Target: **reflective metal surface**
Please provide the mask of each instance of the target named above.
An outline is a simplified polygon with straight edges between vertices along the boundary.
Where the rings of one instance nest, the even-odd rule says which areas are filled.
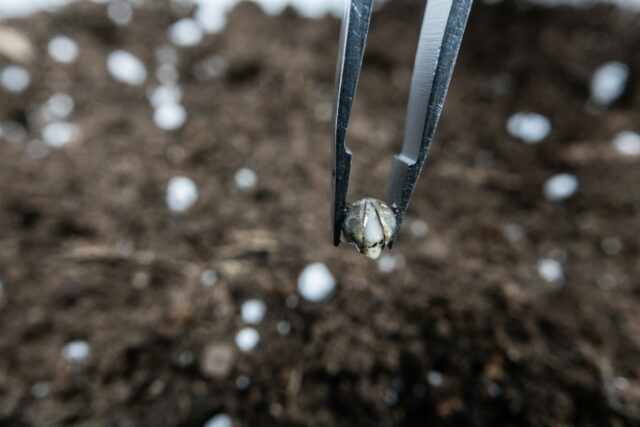
[[[417,50],[410,91],[402,150],[393,160],[386,201],[394,209],[396,216],[396,231],[389,246],[395,241],[423,166],[440,117],[473,0],[429,0],[425,12]],[[341,226],[344,219],[352,155],[345,143],[347,128],[363,57],[373,4],[373,0],[350,0],[346,8],[342,24],[336,80],[336,98],[334,108],[335,142],[333,147],[334,165],[332,176],[333,201],[332,205],[333,239],[336,246],[340,243]]]
[[[412,78],[403,145],[401,152],[394,157],[387,195],[387,202],[396,209],[397,221],[397,230],[399,230],[423,166],[441,114],[471,7],[472,0],[429,0],[426,9],[421,31]]]
[[[345,9],[345,14],[343,18],[340,38],[336,76],[336,94],[334,108],[334,132],[332,183],[332,205],[331,214],[333,225],[333,237],[334,245],[338,246],[340,242],[341,227],[346,211],[346,199],[351,166],[351,159],[352,155],[345,142],[348,124],[360,72],[373,4],[373,0],[350,0],[349,5]]]

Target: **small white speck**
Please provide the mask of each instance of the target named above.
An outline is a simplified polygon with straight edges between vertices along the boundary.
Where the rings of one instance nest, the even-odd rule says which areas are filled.
[[[165,389],[166,385],[164,381],[160,379],[156,379],[151,383],[149,387],[149,391],[151,395],[156,396],[160,395]]]
[[[538,261],[537,270],[540,277],[547,282],[552,283],[558,283],[564,280],[564,274],[562,266],[560,262],[554,259],[546,258]]]
[[[68,362],[72,364],[79,363],[88,357],[90,350],[89,344],[85,341],[81,340],[75,340],[65,344],[62,350],[62,357]]]
[[[540,114],[531,112],[523,112],[512,115],[507,122],[507,130],[512,137],[520,139],[525,142],[531,144],[538,143],[548,136],[551,130],[551,124],[548,118]]]
[[[286,298],[285,303],[288,308],[289,308],[293,309],[297,307],[299,302],[299,300],[297,296],[295,295],[290,295]]]
[[[334,290],[336,283],[335,279],[332,275],[329,270],[324,264],[318,262],[310,264],[304,268],[298,279],[298,290],[302,297],[310,301],[317,302],[322,301],[328,298]]]
[[[502,230],[503,234],[508,241],[515,242],[521,240],[524,236],[524,231],[522,227],[517,224],[509,223],[503,225]]]
[[[402,267],[405,263],[405,257],[399,254],[383,254],[378,261],[378,267],[379,271],[385,273],[389,273],[397,269]]]
[[[4,68],[0,74],[0,83],[8,92],[18,93],[23,91],[30,85],[31,79],[30,75],[27,69],[19,65],[9,65]]]
[[[429,226],[428,225],[425,221],[418,219],[417,219],[410,222],[409,227],[411,234],[416,238],[420,238],[425,236],[429,230]]]
[[[184,351],[179,354],[178,359],[178,363],[182,368],[186,368],[190,366],[194,363],[195,359],[195,357],[193,353],[189,351]]]
[[[187,118],[187,113],[185,109],[182,105],[172,102],[168,102],[159,105],[154,112],[154,122],[160,129],[168,131],[176,130],[183,126]]]
[[[274,14],[280,13],[288,3],[289,5],[293,6],[297,13],[304,17],[311,18],[321,18],[328,14],[338,17],[342,16],[344,8],[344,0],[336,0],[314,1],[310,0],[294,1],[289,0],[288,2],[281,0],[279,1],[261,1],[259,2],[262,7],[267,13]]]
[[[609,273],[606,273],[601,275],[595,280],[600,288],[604,290],[609,290],[614,289],[617,285],[617,281],[614,275]]]
[[[560,201],[571,197],[576,193],[578,186],[578,180],[574,175],[566,173],[561,173],[550,178],[545,182],[543,191],[546,198],[551,201]]]
[[[619,62],[613,61],[600,66],[595,72],[592,78],[591,85],[591,98],[595,103],[606,106],[613,102],[621,96],[625,89],[629,74],[629,69],[626,64]]]
[[[204,427],[232,427],[232,421],[230,417],[228,415],[224,414],[218,414],[210,419],[205,423]]]
[[[216,271],[215,271],[211,269],[207,269],[202,272],[200,277],[200,281],[203,285],[208,287],[213,286],[217,283],[218,279],[218,275],[217,275]]]
[[[47,147],[41,140],[37,139],[33,139],[28,142],[26,148],[28,153],[32,158],[36,159],[40,159],[45,158],[49,151]]]
[[[250,380],[247,376],[243,375],[241,375],[236,378],[235,384],[236,382],[236,387],[240,390],[244,390],[248,388],[250,384]]]
[[[184,47],[197,45],[203,39],[203,31],[195,19],[185,18],[174,23],[169,29],[169,38],[175,45]]]
[[[31,389],[31,393],[33,397],[37,399],[41,399],[45,398],[49,395],[52,388],[51,384],[48,382],[38,382],[33,385]]]
[[[437,371],[430,371],[427,376],[427,379],[430,385],[434,387],[437,387],[443,384],[443,377],[441,373]]]
[[[166,197],[168,208],[174,212],[183,212],[190,208],[198,199],[198,190],[194,181],[189,178],[182,176],[178,176],[171,178],[167,186],[167,193]]]
[[[49,41],[48,50],[49,55],[56,61],[64,63],[70,63],[75,61],[79,52],[78,46],[75,41],[68,37],[59,35],[54,37]]]
[[[195,75],[197,79],[201,81],[205,81],[222,76],[224,74],[228,67],[227,61],[222,57],[217,55],[213,55],[195,64],[193,70]]]
[[[258,344],[260,340],[260,336],[257,330],[253,328],[249,327],[244,327],[236,334],[235,338],[235,342],[237,346],[241,351],[246,352],[250,351]]]
[[[133,86],[142,84],[146,80],[147,74],[146,68],[143,62],[131,53],[123,50],[115,50],[108,55],[107,62],[107,67],[112,76],[118,81]]]
[[[47,102],[46,107],[48,111],[51,115],[57,119],[64,119],[68,117],[73,110],[74,106],[74,101],[72,97],[65,93],[59,92],[50,97]]]
[[[156,108],[164,104],[171,103],[178,103],[181,101],[182,95],[180,88],[174,84],[166,84],[157,87],[150,92],[149,96],[149,100],[152,106]]]
[[[257,177],[256,173],[252,170],[248,168],[240,168],[236,173],[234,178],[236,183],[237,187],[242,190],[247,190],[251,189],[256,186],[257,181]]]
[[[226,414],[218,414],[205,423],[204,427],[231,427],[233,426],[233,422],[231,421],[231,417],[230,417]]]
[[[601,247],[604,252],[608,255],[613,256],[617,255],[623,250],[623,245],[620,239],[615,237],[607,237],[601,241]]]
[[[241,307],[241,315],[243,320],[247,323],[256,325],[261,323],[266,313],[267,308],[265,303],[261,300],[257,299],[251,299],[244,302]]]
[[[133,14],[133,10],[131,5],[127,2],[122,0],[117,0],[109,3],[107,9],[107,13],[112,22],[113,22],[117,25],[124,26],[130,23]]]
[[[621,376],[617,376],[616,378],[615,376],[613,383],[615,388],[619,389],[620,390],[627,390],[630,386],[631,385],[630,381],[626,378]]]
[[[215,33],[219,32],[223,29],[227,22],[226,15],[228,11],[234,4],[223,4],[226,3],[233,3],[228,0],[221,5],[216,2],[200,2],[199,6],[195,14],[195,17],[202,30],[208,33]]]
[[[640,155],[640,134],[630,131],[622,131],[614,136],[613,143],[617,151],[623,155],[636,156]]]
[[[3,25],[0,29],[0,51],[2,51],[2,55],[5,59],[19,63],[26,64],[31,62],[35,56],[34,47],[28,36],[20,31],[12,27]],[[9,0],[2,0],[5,3]],[[2,15],[2,11],[0,9],[0,15]]]
[[[67,122],[54,122],[46,125],[42,130],[42,137],[45,143],[52,147],[61,147],[77,139],[79,132],[78,126]]]
[[[287,335],[290,333],[291,327],[289,322],[282,320],[277,323],[277,330],[278,334],[283,335]]]
[[[283,11],[287,5],[293,3],[291,0],[273,0],[261,1],[256,1],[264,12],[271,15],[277,15],[283,12]]]
[[[2,0],[0,3],[0,19],[7,18],[23,17],[44,10],[53,11],[68,4],[73,0]]]

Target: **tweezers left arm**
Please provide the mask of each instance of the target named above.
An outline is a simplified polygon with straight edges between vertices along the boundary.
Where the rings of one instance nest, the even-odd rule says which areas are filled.
[[[334,133],[332,181],[332,207],[333,237],[334,245],[338,246],[340,242],[341,225],[344,219],[352,155],[346,144],[346,132],[361,68],[373,5],[373,0],[350,0],[345,8],[345,12],[342,22],[336,76],[336,90],[334,108]]]

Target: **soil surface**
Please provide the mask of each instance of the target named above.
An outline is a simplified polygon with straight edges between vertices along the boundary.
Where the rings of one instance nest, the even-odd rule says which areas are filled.
[[[380,265],[366,259],[346,244],[333,248],[329,229],[330,117],[339,22],[335,19],[307,20],[288,10],[279,17],[265,16],[256,5],[243,4],[232,12],[224,33],[207,36],[197,47],[179,48],[179,82],[189,119],[179,131],[166,132],[156,128],[146,91],[157,84],[155,49],[168,43],[165,29],[181,15],[155,0],[135,9],[132,25],[117,27],[107,17],[104,4],[79,3],[61,11],[3,23],[27,34],[38,53],[28,68],[33,82],[23,94],[1,93],[0,122],[15,121],[26,127],[27,136],[0,141],[0,426],[201,426],[215,414],[229,414],[236,426],[628,426],[640,424],[640,158],[619,154],[610,141],[619,130],[640,130],[640,15],[608,7],[547,9],[508,2],[475,5],[437,136],[398,243]],[[375,15],[349,136],[354,155],[353,198],[382,194],[392,155],[399,150],[412,63],[421,19],[421,2],[390,2]],[[33,113],[56,91],[67,91],[77,104],[69,120],[82,129],[78,141],[54,150],[32,140],[41,134]],[[596,112],[588,105],[590,79],[596,67],[613,59],[628,64],[632,77],[622,97],[607,110]],[[330,299],[314,303],[298,297],[297,280],[305,265],[323,261],[338,280]],[[150,73],[145,85],[131,87],[115,81],[107,72],[104,59],[114,49],[126,49],[144,60]],[[526,144],[507,135],[505,120],[517,111],[534,111],[550,117],[553,130],[541,144]],[[233,339],[244,325],[239,306],[252,297],[267,304],[266,318],[256,327],[262,338],[254,350],[241,352]],[[199,187],[197,204],[181,215],[167,210],[166,183],[175,175],[191,177]],[[67,34],[79,43],[80,55],[74,64],[58,64],[46,54],[46,44],[53,34]],[[546,179],[564,171],[577,176],[578,193],[565,201],[547,201],[542,191]],[[66,342],[83,339],[91,347],[87,358],[71,366],[60,353]],[[537,273],[540,259],[552,259],[562,264],[564,280],[550,284]],[[220,74],[203,80],[194,67],[215,53],[228,64]],[[244,166],[257,172],[257,186],[247,192],[236,188],[233,174]],[[202,285],[201,274],[211,268],[219,274],[215,286]],[[420,224],[425,220],[429,231],[420,236]]]

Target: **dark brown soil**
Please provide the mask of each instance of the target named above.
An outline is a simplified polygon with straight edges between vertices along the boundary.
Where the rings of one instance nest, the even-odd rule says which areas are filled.
[[[82,140],[34,160],[25,143],[0,142],[0,344],[0,426],[201,426],[216,413],[230,414],[236,426],[631,426],[640,423],[640,163],[638,158],[620,156],[610,142],[618,130],[639,130],[640,117],[640,15],[607,7],[542,9],[505,2],[495,6],[475,5],[440,127],[408,219],[423,218],[430,226],[427,236],[416,239],[406,227],[392,253],[404,255],[406,265],[388,274],[347,246],[331,247],[328,212],[331,130],[327,113],[332,97],[338,23],[335,19],[305,20],[288,11],[280,17],[268,17],[248,3],[233,11],[224,34],[208,37],[197,47],[180,50],[180,82],[190,119],[179,132],[164,132],[155,127],[144,87],[128,88],[108,76],[104,59],[111,50],[122,47],[142,57],[153,75],[155,48],[166,43],[165,27],[176,18],[162,2],[145,2],[129,27],[117,28],[106,17],[103,6],[81,3],[54,15],[43,14],[10,24],[28,34],[38,48],[38,60],[29,67],[34,82],[23,95],[1,94],[0,119],[27,123],[30,114],[55,91],[67,90],[77,101],[71,120],[82,128]],[[393,153],[398,151],[411,68],[421,16],[421,6],[395,1],[375,15],[349,139],[355,154],[353,197],[381,193]],[[588,112],[589,82],[594,69],[610,59],[628,63],[632,78],[623,97],[602,115]],[[299,273],[309,262],[325,262],[339,283],[328,302],[292,304]],[[528,145],[508,137],[504,123],[513,112],[537,111],[551,118],[554,130],[542,144]],[[268,307],[257,348],[246,354],[234,349],[234,335],[243,326],[238,307],[248,298],[262,298]],[[185,214],[170,213],[165,202],[166,183],[173,175],[186,175],[198,183],[200,198]],[[559,171],[574,173],[580,182],[577,194],[564,202],[549,202],[541,193],[544,181]],[[46,41],[55,33],[66,33],[79,42],[81,55],[74,65],[57,65],[46,54]],[[215,52],[230,64],[224,76],[203,83],[194,77],[192,65]],[[92,352],[80,366],[70,368],[61,357],[62,345],[77,338],[88,341]],[[537,260],[550,257],[564,262],[565,282],[552,286],[537,275]],[[258,187],[247,193],[235,188],[233,174],[243,166],[257,171]],[[214,287],[203,287],[198,277],[209,267],[221,276]],[[284,319],[292,325],[290,335],[279,335],[275,324]],[[44,398],[31,388],[43,381],[52,387]],[[236,378],[249,377],[250,386],[238,389]],[[30,129],[26,141],[38,136],[38,129]]]

